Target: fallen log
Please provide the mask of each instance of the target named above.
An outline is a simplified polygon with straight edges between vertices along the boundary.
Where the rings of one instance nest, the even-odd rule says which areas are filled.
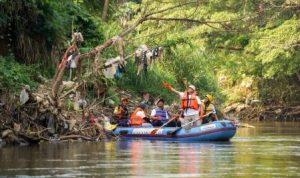
[[[300,115],[300,111],[293,111],[295,112],[290,112],[286,113],[286,115],[291,116],[296,116]]]

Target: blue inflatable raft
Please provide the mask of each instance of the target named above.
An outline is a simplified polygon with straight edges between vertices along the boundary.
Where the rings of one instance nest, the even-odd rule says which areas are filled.
[[[113,135],[118,136],[122,139],[144,139],[157,140],[180,141],[227,141],[231,139],[235,135],[236,131],[236,127],[234,123],[230,121],[226,120],[220,120],[222,121],[217,121],[206,124],[200,125],[202,126],[193,127],[189,129],[172,127],[166,127],[159,129],[156,127],[144,128],[146,127],[118,127],[113,131],[109,131],[106,133]],[[153,130],[155,130],[155,134],[153,134]]]

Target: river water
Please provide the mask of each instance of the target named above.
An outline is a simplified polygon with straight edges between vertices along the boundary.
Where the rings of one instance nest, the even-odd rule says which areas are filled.
[[[157,177],[168,177],[172,178],[179,177],[263,177],[300,177],[300,123],[250,123],[257,128],[239,128],[235,137],[229,142],[184,143],[176,142],[152,141],[139,140],[125,141],[112,141],[93,143],[82,142],[64,143],[44,143],[34,146],[4,147],[0,148],[0,176],[11,176],[66,177],[145,177],[153,178]]]

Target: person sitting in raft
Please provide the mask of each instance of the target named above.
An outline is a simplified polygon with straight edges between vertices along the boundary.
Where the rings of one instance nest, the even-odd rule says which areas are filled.
[[[170,117],[170,115],[166,109],[164,107],[164,99],[161,98],[156,102],[157,108],[153,109],[151,113],[150,119],[153,121],[151,122],[153,126],[161,126],[169,121]],[[180,128],[180,122],[178,122],[176,118],[173,117],[178,117],[178,115],[173,115],[172,117],[174,118],[173,121],[169,122],[166,126],[167,127],[174,127],[179,126]]]
[[[205,98],[203,102],[203,107],[201,115],[202,123],[203,124],[209,123],[209,122],[218,120],[216,112],[215,107],[212,103],[213,103],[213,96],[208,94],[205,97]]]
[[[157,108],[155,108],[152,110],[150,118],[152,122],[151,122],[153,126],[161,126],[167,122],[169,118],[169,114],[164,108],[164,101],[161,97],[156,103]]]
[[[146,104],[146,109],[148,110],[153,109],[151,107],[153,103],[152,104],[150,93],[148,92],[143,92],[142,97],[142,101],[140,102]]]
[[[199,122],[200,117],[199,115],[201,107],[201,101],[199,97],[196,92],[196,87],[193,85],[189,85],[186,90],[185,92],[180,92],[175,90],[172,86],[167,83],[164,83],[163,86],[170,91],[178,95],[180,98],[181,103],[180,104],[180,108],[183,112],[183,116],[182,125],[185,125],[193,121],[195,121],[195,122],[188,125],[184,128],[189,129],[193,125],[200,125],[200,120]],[[197,123],[196,121],[197,119]]]
[[[115,108],[114,113],[113,122],[111,123],[116,124],[118,124],[118,126],[121,126],[125,127],[129,126],[128,121],[129,123],[129,113],[127,108],[128,102],[128,98],[124,97],[121,97],[121,104],[120,104]]]
[[[142,103],[139,104],[139,105],[132,114],[130,118],[130,125],[133,126],[151,127],[153,126],[150,123],[150,119],[151,118],[147,117],[146,112],[146,104]]]

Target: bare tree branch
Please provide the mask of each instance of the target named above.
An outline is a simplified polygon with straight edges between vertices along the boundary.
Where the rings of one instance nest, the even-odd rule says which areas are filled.
[[[229,47],[223,46],[216,46],[216,48],[221,49],[225,49],[235,51],[243,51],[244,49],[240,47],[228,46]]]
[[[238,21],[240,21],[244,19],[250,18],[249,16],[245,16],[240,18],[230,20],[218,21],[210,21],[204,20],[206,21],[196,19],[184,18],[171,18],[155,17],[148,17],[147,20],[156,20],[160,21],[158,20],[165,21],[183,21],[197,23],[206,24],[210,23],[208,24],[219,24],[231,22]]]
[[[278,48],[287,50],[292,48],[299,47],[300,45],[299,43],[294,43],[292,44],[287,45],[277,44],[272,44],[266,49],[272,50],[270,49]]]
[[[155,14],[158,14],[169,11],[174,9],[188,5],[198,3],[199,0],[195,1],[194,1],[183,3],[181,3],[177,5],[166,8],[161,10],[155,11],[144,16],[148,17],[151,16]]]
[[[164,21],[177,21],[190,22],[194,23],[209,24],[207,23],[214,24],[218,24],[226,22],[230,22],[228,21],[204,21],[195,19],[183,18],[170,18],[154,17],[148,17],[147,20],[151,20]]]
[[[160,3],[168,4],[173,3],[172,1],[168,1],[156,0],[152,0]]]
[[[80,55],[80,58],[93,57],[98,53],[100,53],[105,49],[113,45],[116,40],[118,40],[118,38],[122,38],[124,37],[132,31],[139,25],[143,23],[149,17],[156,14],[160,14],[174,9],[192,4],[196,3],[199,1],[197,0],[196,1],[192,1],[184,3],[180,3],[180,4],[163,9],[146,14],[141,17],[132,25],[124,31],[122,32],[116,37],[111,38],[106,41],[102,44],[93,48],[90,52]],[[62,80],[65,68],[65,64],[62,68],[63,69],[57,69],[56,73],[59,73],[59,75],[55,75],[53,79],[54,86],[53,84],[52,88],[52,94],[53,98],[57,99],[57,97],[58,87],[62,84]]]
[[[163,9],[149,13],[141,17],[132,25],[124,31],[117,36],[122,38],[129,34],[132,31],[138,26],[148,19],[150,17],[153,15],[160,14],[174,9],[192,4],[198,3],[199,0],[195,0],[197,1],[194,1],[183,3]],[[89,52],[81,55],[80,57],[82,58],[91,57],[95,56],[98,52],[100,52],[109,47],[113,44],[114,41],[112,37],[111,39],[109,39],[104,43],[103,44],[96,47]]]
[[[169,18],[153,17],[148,17],[147,20],[165,21],[178,21],[194,23],[203,24],[208,26],[214,29],[220,30],[220,28],[218,28],[210,24],[219,24],[223,26],[222,22],[223,23],[226,21],[205,21],[193,19],[185,18]]]

